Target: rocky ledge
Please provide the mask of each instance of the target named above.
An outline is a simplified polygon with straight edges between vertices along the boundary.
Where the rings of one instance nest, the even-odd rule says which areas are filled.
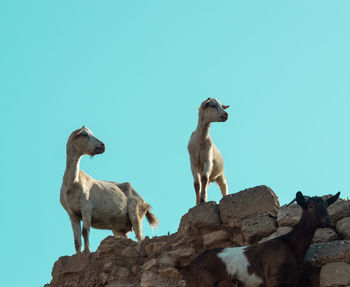
[[[267,186],[257,186],[222,198],[219,204],[208,202],[192,208],[182,218],[177,232],[168,236],[155,237],[150,240],[147,236],[141,245],[129,239],[117,238],[110,236],[103,240],[96,252],[89,254],[82,254],[61,257],[54,265],[52,272],[52,281],[45,287],[76,287],[80,286],[129,287],[172,287],[185,285],[177,269],[160,263],[159,258],[166,253],[177,258],[180,264],[184,266],[205,250],[220,247],[248,245],[267,240],[286,233],[299,221],[301,210],[296,203],[289,206],[285,205],[280,208],[278,199],[274,192]],[[331,228],[324,228],[318,229],[304,262],[303,285],[308,287],[321,286],[350,286],[350,201],[339,199],[328,209],[335,225]]]

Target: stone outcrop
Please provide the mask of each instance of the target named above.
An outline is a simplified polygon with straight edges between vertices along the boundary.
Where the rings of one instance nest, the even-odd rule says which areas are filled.
[[[332,262],[334,263],[329,263],[325,265],[321,268],[320,277],[320,286],[323,287],[346,286],[350,286],[350,265],[346,263],[342,262]]]
[[[163,236],[151,238],[146,237],[141,244],[128,239],[110,236],[104,239],[96,251],[90,254],[82,254],[61,257],[54,265],[52,272],[52,281],[45,287],[87,287],[91,286],[102,287],[169,287],[186,286],[178,269],[163,263],[162,259],[167,256],[176,259],[179,266],[185,266],[201,253],[208,249],[221,247],[246,245],[268,240],[288,233],[300,218],[301,211],[297,204],[285,205],[280,208],[277,196],[271,189],[265,186],[258,186],[224,197],[219,204],[208,202],[192,208],[182,218],[177,232],[168,236]],[[332,210],[333,219],[336,227],[319,229],[316,233],[312,244],[305,258],[303,280],[305,286],[350,286],[349,280],[350,246],[350,208],[349,201],[338,200]],[[335,274],[339,274],[338,278],[333,278]]]

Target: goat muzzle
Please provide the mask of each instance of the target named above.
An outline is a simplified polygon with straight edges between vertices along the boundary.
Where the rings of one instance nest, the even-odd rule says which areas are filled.
[[[92,154],[92,156],[97,154],[101,154],[105,152],[105,146],[102,142],[101,145],[96,147],[92,153],[91,156]]]

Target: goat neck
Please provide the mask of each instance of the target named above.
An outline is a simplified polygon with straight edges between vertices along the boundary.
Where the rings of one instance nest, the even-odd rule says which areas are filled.
[[[197,139],[201,141],[206,139],[210,137],[209,135],[210,123],[211,122],[205,122],[203,117],[199,114],[198,123],[196,130]]]
[[[308,249],[312,242],[315,232],[318,227],[311,223],[305,215],[305,211],[303,211],[302,217],[298,223],[289,234],[286,235],[286,239],[291,250],[295,256],[298,262],[302,263]]]
[[[67,147],[66,167],[65,174],[64,172],[63,182],[65,185],[69,185],[73,183],[78,181],[79,172],[80,168],[80,160],[82,156],[78,154],[71,148]]]

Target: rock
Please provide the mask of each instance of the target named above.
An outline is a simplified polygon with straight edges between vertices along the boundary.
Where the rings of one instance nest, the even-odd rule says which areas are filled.
[[[166,282],[162,279],[159,275],[152,271],[144,271],[141,277],[140,283],[140,287],[156,287],[167,286]]]
[[[293,227],[294,226],[298,223],[300,219],[302,214],[302,210],[299,206],[298,204],[294,203],[288,206],[284,204],[278,211],[277,216],[277,220],[278,226],[289,226]]]
[[[138,266],[133,266],[132,269],[131,268],[133,274],[137,274],[141,268]]]
[[[126,278],[128,277],[130,273],[128,269],[124,267],[122,267],[118,270],[117,274],[118,278]]]
[[[235,194],[228,195],[222,198],[220,202],[220,218],[223,223],[233,227],[237,226],[237,219],[241,219],[254,216],[258,214],[269,213],[276,216],[279,206],[278,198],[275,194],[269,187],[265,186],[258,186],[256,187],[247,189],[239,192]]]
[[[315,233],[313,240],[313,243],[323,242],[327,242],[339,239],[335,231],[329,228],[318,228]]]
[[[147,271],[151,269],[153,267],[157,265],[157,259],[152,259],[150,260],[145,263],[144,264],[142,267],[143,270]]]
[[[216,231],[203,235],[203,245],[207,248],[212,248],[223,242],[229,242],[229,239],[227,233],[223,230],[218,230],[220,231]]]
[[[304,262],[311,265],[316,267],[320,267],[328,263],[337,262],[350,262],[350,241],[346,240],[337,240],[332,242],[320,243],[316,243],[311,245],[305,257]]]
[[[138,284],[128,283],[122,283],[117,280],[114,280],[110,282],[104,287],[136,287],[140,286]]]
[[[52,272],[55,277],[54,273],[57,274],[61,275],[69,273],[75,273],[82,272],[89,264],[89,260],[90,254],[84,253],[79,253],[81,254],[76,254],[72,256],[64,256],[60,258],[59,259],[54,265],[53,272]]]
[[[104,272],[103,272],[99,274],[100,282],[101,280],[102,285],[105,285],[107,283],[108,279],[108,275]]]
[[[153,243],[147,244],[145,247],[145,251],[148,256],[151,257],[155,256],[155,255],[159,254],[166,245],[166,242],[155,242]]]
[[[158,271],[159,275],[168,279],[179,281],[182,279],[182,276],[176,268],[172,267],[163,267],[159,269]]]
[[[137,256],[140,254],[136,251],[140,249],[140,248],[138,243],[130,239],[122,238],[118,237],[118,238],[112,236],[108,236],[108,237],[103,240],[102,240],[100,245],[96,251],[96,254],[97,258],[102,259],[102,258],[110,256],[112,254],[119,254],[124,253],[124,256]]]
[[[55,264],[52,273],[52,281],[44,287],[181,287],[185,287],[185,283],[179,271],[173,265],[185,266],[204,251],[212,248],[232,246],[240,246],[255,242],[258,240],[265,241],[289,232],[299,220],[302,211],[297,204],[289,206],[283,206],[278,210],[278,199],[271,189],[265,186],[259,186],[226,196],[221,201],[220,206],[213,202],[204,203],[191,209],[182,217],[177,233],[170,235],[150,238],[146,236],[141,244],[129,239],[110,236],[104,239],[95,253],[61,257]],[[349,238],[349,201],[339,200],[330,207],[331,213],[337,223],[337,231],[330,229],[318,229],[315,234],[314,241],[318,243],[312,244],[305,258],[303,269],[303,286],[313,287],[320,286],[319,282],[321,266],[322,286],[341,286],[350,285],[344,278],[349,272],[349,266],[345,263],[350,263],[350,240],[338,240],[337,236]],[[277,229],[277,221],[280,226]],[[339,276],[332,276],[339,273]]]
[[[293,228],[288,226],[281,226],[283,227],[278,227],[276,232],[273,233],[267,237],[266,237],[259,241],[259,243],[262,242],[269,241],[267,240],[273,239],[282,235],[289,233]]]
[[[337,201],[332,204],[328,209],[329,214],[332,218],[333,222],[335,223],[341,219],[346,217],[350,217],[350,202],[349,200],[345,200],[338,198]],[[325,196],[328,197],[330,196]]]
[[[246,244],[251,244],[256,242],[262,238],[268,235],[269,235],[277,230],[276,218],[275,218],[268,214],[260,214],[262,215],[258,215],[248,218],[246,218],[242,219],[241,224],[241,228],[245,241]]]
[[[320,277],[320,286],[322,287],[326,287],[343,286],[350,285],[350,265],[346,263],[342,262],[335,262],[333,263],[329,263],[325,265],[321,268]]]
[[[102,270],[105,272],[110,272],[113,266],[113,263],[112,262],[108,262],[103,265]]]
[[[345,217],[337,222],[336,227],[337,231],[343,235],[345,239],[350,239],[350,217]]]
[[[184,249],[179,249],[169,252],[169,255],[178,259],[184,259],[189,257],[195,253],[195,250],[192,248],[188,248]]]
[[[211,201],[212,202],[206,202],[196,206],[190,209],[189,212],[182,217],[179,225],[178,232],[180,236],[185,236],[191,233],[199,233],[203,234],[214,230],[220,226],[219,208],[215,202]]]

